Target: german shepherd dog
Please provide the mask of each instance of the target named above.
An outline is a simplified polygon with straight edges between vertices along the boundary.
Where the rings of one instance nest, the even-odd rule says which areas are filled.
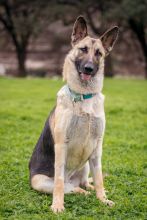
[[[104,188],[103,181],[101,160],[102,154],[102,145],[105,127],[104,96],[101,92],[102,91],[104,74],[104,62],[105,58],[112,49],[116,41],[118,34],[118,27],[114,27],[109,30],[99,38],[95,39],[88,36],[86,22],[83,16],[79,16],[74,24],[72,36],[71,38],[72,48],[65,58],[63,70],[63,77],[67,84],[61,88],[57,95],[57,102],[56,106],[50,114],[46,122],[42,133],[34,150],[29,164],[30,174],[30,180],[32,188],[38,191],[46,193],[53,193],[52,211],[56,213],[64,211],[64,193],[69,193],[73,192],[78,193],[88,193],[87,189],[94,189],[96,192],[96,197],[101,201],[110,206],[114,204],[112,201],[107,199]],[[90,184],[88,177],[89,175],[89,171],[91,171],[94,186]]]

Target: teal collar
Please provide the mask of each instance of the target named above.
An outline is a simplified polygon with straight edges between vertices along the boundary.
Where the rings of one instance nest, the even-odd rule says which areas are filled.
[[[77,102],[82,101],[86,99],[89,99],[96,95],[96,93],[83,94],[77,93],[76,92],[72,90],[68,87],[69,89],[72,100],[72,101]]]

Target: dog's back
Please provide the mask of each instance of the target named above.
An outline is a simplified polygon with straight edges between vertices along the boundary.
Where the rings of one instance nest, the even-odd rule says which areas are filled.
[[[54,141],[50,126],[49,120],[52,115],[54,114],[54,110],[53,110],[50,115],[47,119],[43,130],[37,143],[34,149],[32,156],[30,160],[29,166],[30,172],[30,180],[34,175],[38,174],[42,174],[50,177],[54,177],[54,163],[55,159],[54,146]]]

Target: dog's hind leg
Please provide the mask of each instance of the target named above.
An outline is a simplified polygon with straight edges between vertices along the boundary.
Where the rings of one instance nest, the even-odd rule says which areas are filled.
[[[31,180],[31,184],[32,188],[40,192],[51,194],[53,193],[54,185],[54,179],[49,177],[45,175],[39,174],[37,174],[33,176]],[[88,193],[89,195],[89,192],[77,186],[77,188],[74,184],[74,183],[65,182],[64,187],[64,192],[65,194],[72,193],[82,193],[87,195]]]
[[[73,192],[76,193],[80,193],[89,194],[89,192],[85,191],[88,190],[93,190],[94,188],[94,186],[89,183],[89,177],[88,179],[89,173],[89,162],[87,162],[84,167],[80,170],[75,172],[73,176],[71,177],[70,182],[71,183],[74,185],[74,189]],[[83,187],[84,189],[82,189]],[[86,190],[84,190],[85,188]]]
[[[40,192],[52,194],[53,193],[54,185],[54,178],[51,178],[45,175],[39,174],[35,175],[34,175],[31,180],[31,184],[32,188]],[[74,192],[75,186],[73,184],[66,182],[65,181],[64,188],[64,193],[66,194]]]
[[[80,185],[84,187],[88,190],[94,190],[94,186],[91,184],[92,180],[90,183],[89,178],[89,176],[88,178],[90,170],[89,169],[89,162],[87,162],[82,170],[82,176],[81,180]]]
[[[54,182],[53,178],[51,178],[45,175],[39,174],[37,174],[33,176],[31,180],[31,184],[32,188],[40,192],[47,193],[51,193],[53,192]]]

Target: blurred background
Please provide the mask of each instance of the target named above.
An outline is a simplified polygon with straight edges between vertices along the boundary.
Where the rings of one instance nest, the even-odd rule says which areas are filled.
[[[105,75],[110,77],[117,76],[125,76],[143,78],[147,78],[147,0],[111,0],[107,1],[101,0],[82,0],[78,1],[74,0],[56,0],[52,1],[38,0],[0,0],[0,75],[5,75],[21,77],[32,76],[46,77],[59,76],[62,74],[62,67],[65,56],[71,47],[70,42],[73,24],[77,16],[81,14],[84,15],[87,21],[90,35],[97,37],[101,36],[106,30],[114,25],[118,25],[120,28],[120,34],[114,50],[107,58],[105,71]]]

